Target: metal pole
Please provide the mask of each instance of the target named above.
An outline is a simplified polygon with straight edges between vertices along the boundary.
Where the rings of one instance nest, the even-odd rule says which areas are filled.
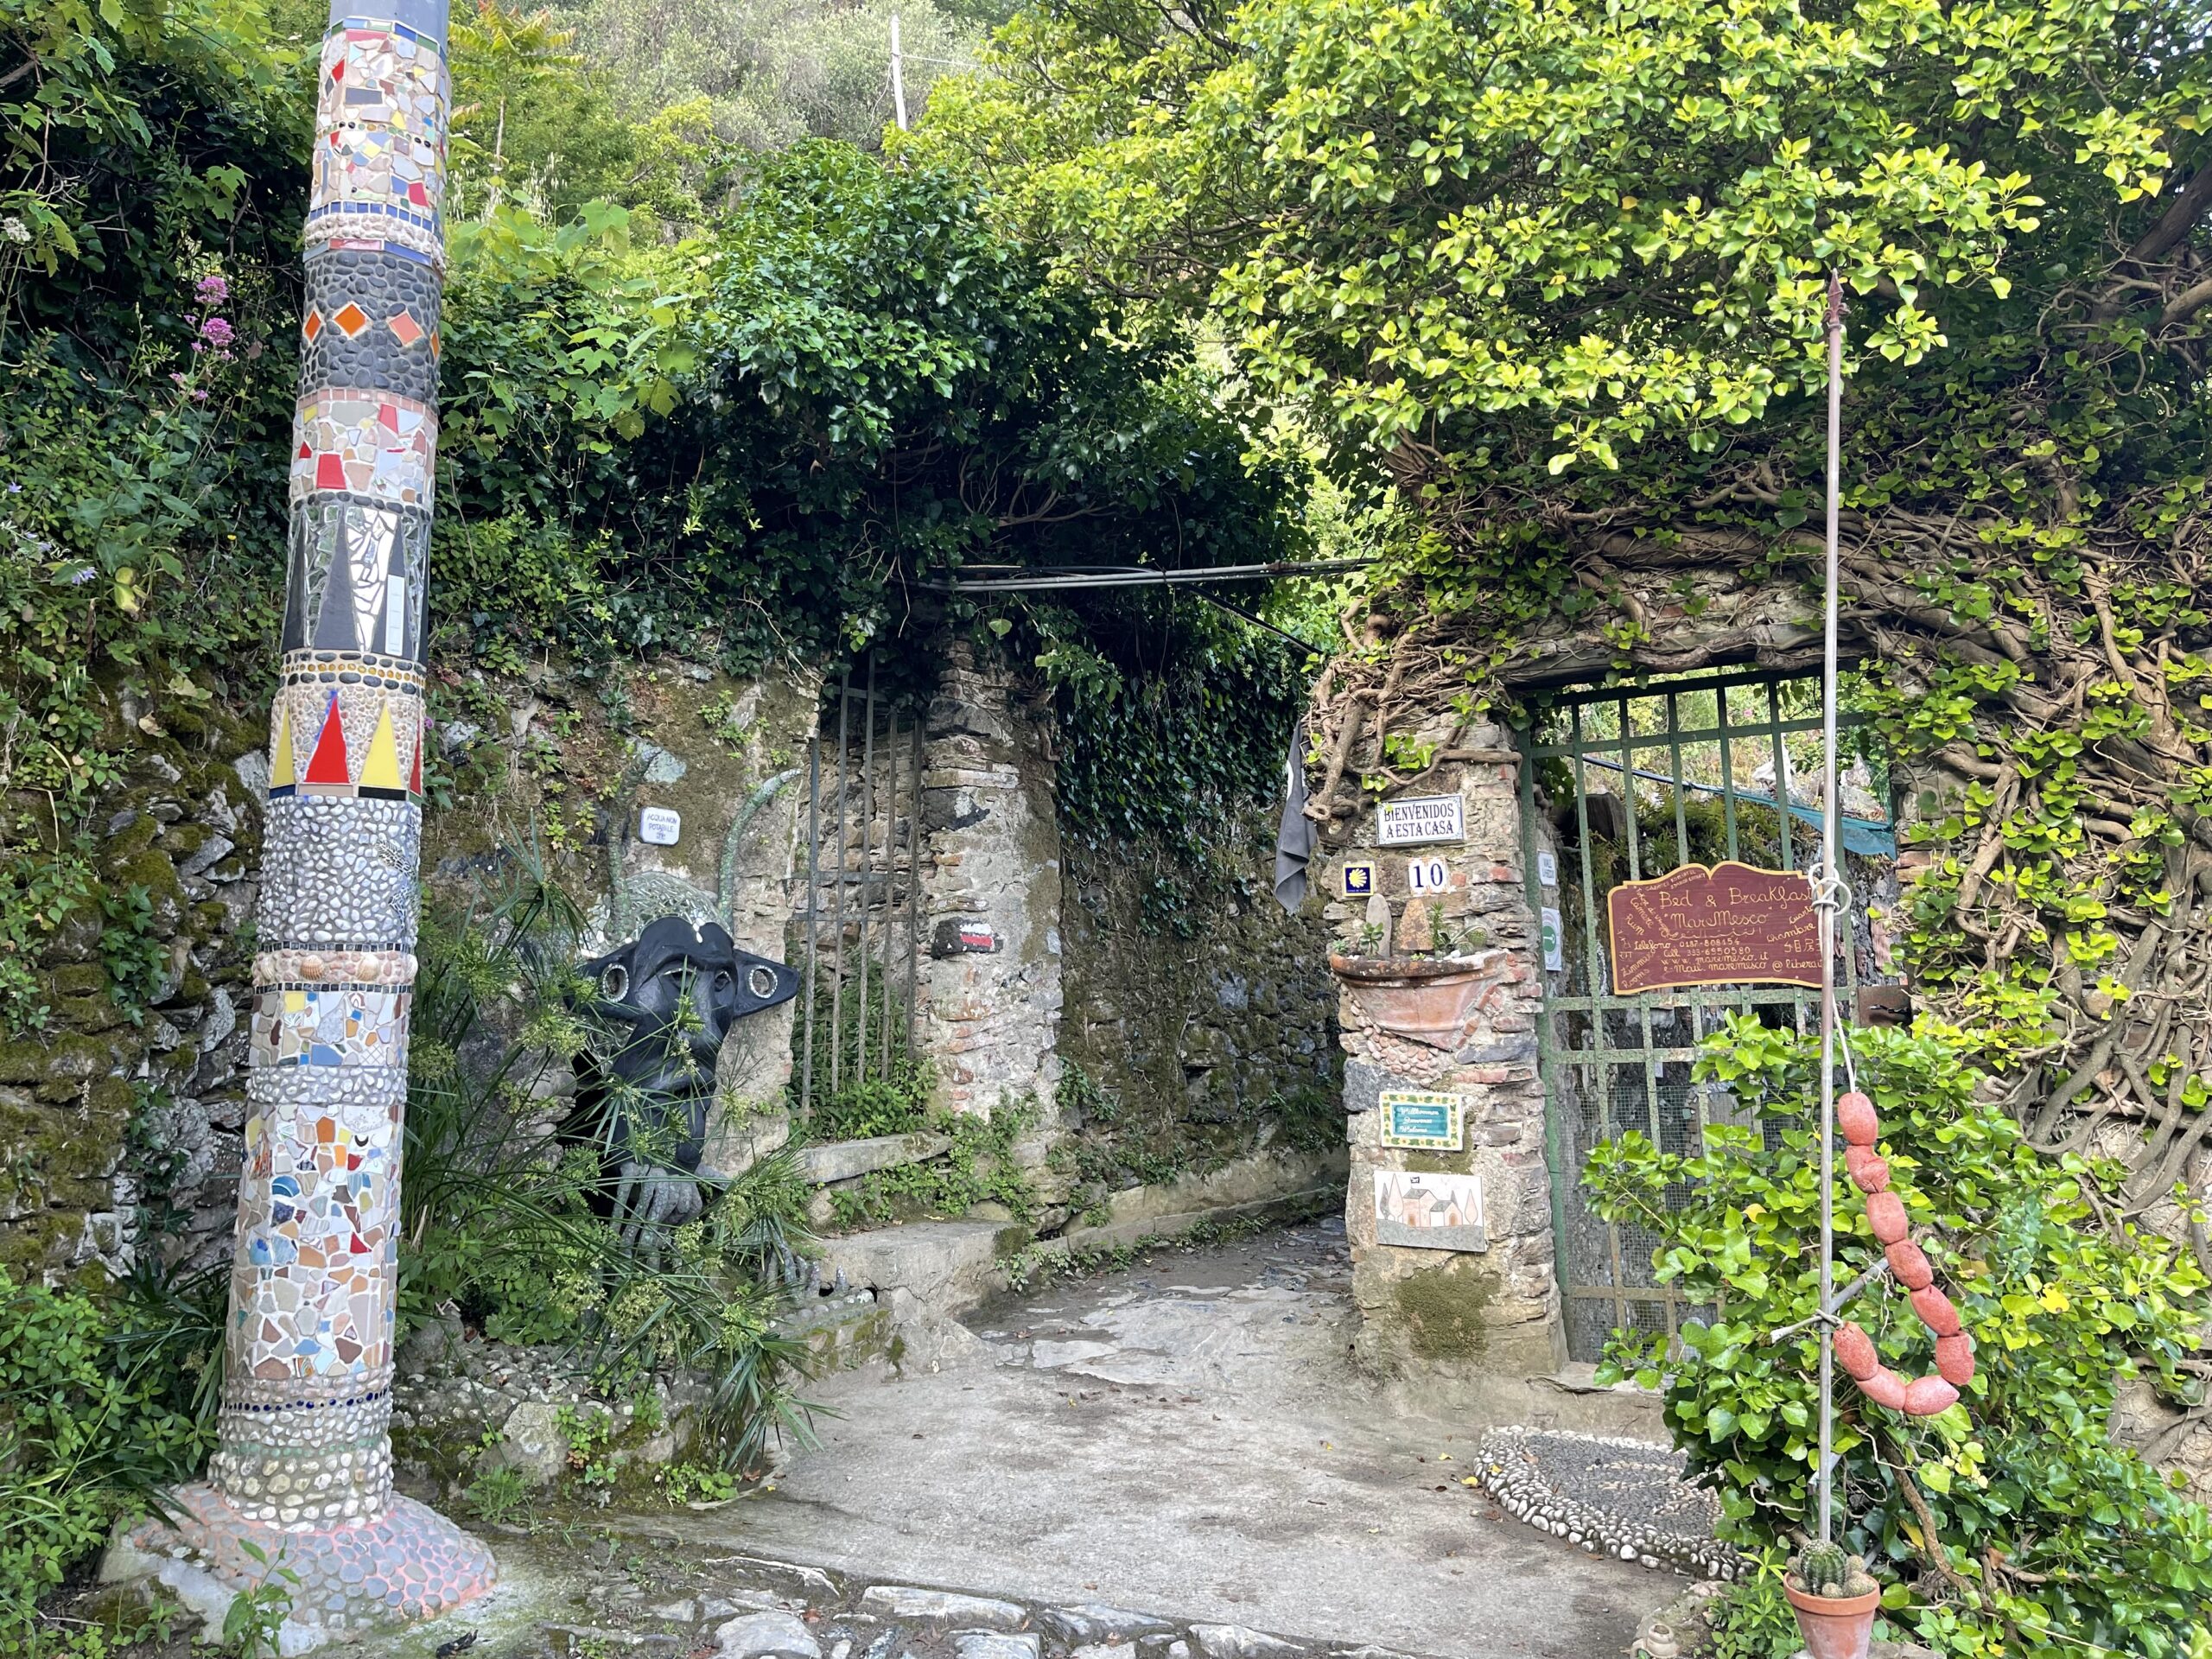
[[[870,967],[870,913],[873,883],[873,848],[872,831],[876,664],[874,651],[869,655],[864,704],[863,756],[861,774],[861,831],[857,955],[860,974],[855,1023],[855,1083],[866,1079]]]
[[[1820,1402],[1817,1537],[1825,1545],[1833,1536],[1834,1231],[1834,1052],[1836,1017],[1834,973],[1839,872],[1837,755],[1838,645],[1841,363],[1844,305],[1840,276],[1831,274],[1826,319],[1828,378],[1822,714],[1823,819],[1820,884],[1816,893],[1821,959],[1820,1252],[1819,1265]],[[1777,778],[1778,797],[1787,783]]]
[[[833,1095],[842,1085],[842,998],[844,887],[845,884],[847,764],[849,730],[849,673],[840,677],[836,792],[837,846],[836,851],[835,891],[833,895],[832,1003],[830,1037],[830,1086]]]
[[[906,998],[904,1022],[903,1053],[909,1060],[912,1056],[916,1012],[918,940],[919,867],[924,829],[922,809],[924,747],[924,717],[918,714],[911,727],[912,747],[910,771],[908,882],[907,906]]]
[[[806,901],[805,911],[806,945],[804,997],[800,1015],[804,1021],[803,1055],[800,1079],[800,1112],[803,1118],[810,1115],[814,1065],[815,1001],[817,981],[819,912],[820,785],[821,780],[820,737],[818,734],[808,741],[810,778]]]
[[[890,19],[891,41],[891,81],[893,96],[896,124],[899,130],[906,131],[909,125],[903,77],[903,59],[899,16],[894,11]]]
[[[888,1077],[891,1025],[892,955],[896,906],[899,753],[897,710],[893,706],[887,731],[885,800],[886,830],[883,849],[885,860],[884,907],[878,994],[879,1075]]]

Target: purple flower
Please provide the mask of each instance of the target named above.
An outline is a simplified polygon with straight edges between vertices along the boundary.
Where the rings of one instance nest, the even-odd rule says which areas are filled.
[[[220,275],[211,274],[200,279],[194,287],[195,296],[202,306],[214,306],[223,304],[230,296],[226,280]]]
[[[73,572],[69,579],[72,586],[80,586],[95,579],[99,572],[92,566],[83,566]]]
[[[219,349],[227,347],[235,337],[232,324],[220,315],[209,315],[200,325],[200,334],[206,341]]]

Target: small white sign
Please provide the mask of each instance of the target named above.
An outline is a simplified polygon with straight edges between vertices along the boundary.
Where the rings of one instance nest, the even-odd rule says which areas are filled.
[[[1548,850],[1537,853],[1537,873],[1540,885],[1548,887],[1556,887],[1558,884],[1558,867],[1555,855]]]
[[[674,810],[659,807],[648,807],[641,810],[639,829],[640,840],[649,845],[672,846],[678,842],[681,825],[680,814]]]
[[[1409,860],[1408,865],[1408,885],[1410,892],[1416,894],[1442,893],[1449,884],[1449,871],[1444,858],[1430,856]]]
[[[1540,910],[1541,941],[1544,970],[1555,972],[1563,970],[1563,919],[1559,908],[1547,906]]]
[[[1458,795],[1406,798],[1382,803],[1377,809],[1377,839],[1382,845],[1404,845],[1445,842],[1465,842],[1464,804]]]

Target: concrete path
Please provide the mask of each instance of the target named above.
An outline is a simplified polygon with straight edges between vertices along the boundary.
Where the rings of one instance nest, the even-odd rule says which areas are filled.
[[[1460,1659],[1602,1659],[1626,1649],[1640,1618],[1682,1587],[1674,1576],[1589,1556],[1512,1522],[1464,1483],[1479,1430],[1390,1405],[1348,1362],[1353,1314],[1341,1224],[1317,1223],[1224,1247],[1161,1250],[1128,1269],[979,1311],[933,1373],[824,1378],[810,1392],[842,1415],[818,1422],[820,1447],[792,1455],[769,1494],[710,1513],[656,1522],[705,1546],[737,1548],[870,1576],[1055,1604],[1097,1603],[1303,1637]]]

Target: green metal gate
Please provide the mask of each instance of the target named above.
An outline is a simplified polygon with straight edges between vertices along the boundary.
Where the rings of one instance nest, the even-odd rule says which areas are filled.
[[[1600,1221],[1580,1180],[1592,1147],[1620,1131],[1639,1128],[1667,1152],[1694,1152],[1707,1122],[1730,1121],[1726,1092],[1690,1081],[1695,1046],[1728,1010],[1754,1010],[1767,1022],[1804,1029],[1817,1019],[1816,994],[1782,986],[1713,987],[1620,996],[1610,992],[1605,896],[1617,883],[1657,877],[1683,864],[1737,861],[1768,868],[1799,869],[1818,860],[1821,813],[1793,795],[1810,783],[1818,799],[1818,681],[1743,671],[1638,687],[1562,692],[1549,698],[1522,742],[1521,792],[1528,894],[1546,939],[1545,997],[1539,1033],[1557,1261],[1571,1357],[1596,1360],[1611,1330],[1630,1325],[1673,1334],[1690,1308],[1676,1287],[1654,1284],[1650,1262],[1657,1237],[1648,1229]],[[1853,818],[1846,804],[1847,873],[1855,896],[1842,1001],[1873,966],[1866,900],[1890,871],[1887,816]]]

